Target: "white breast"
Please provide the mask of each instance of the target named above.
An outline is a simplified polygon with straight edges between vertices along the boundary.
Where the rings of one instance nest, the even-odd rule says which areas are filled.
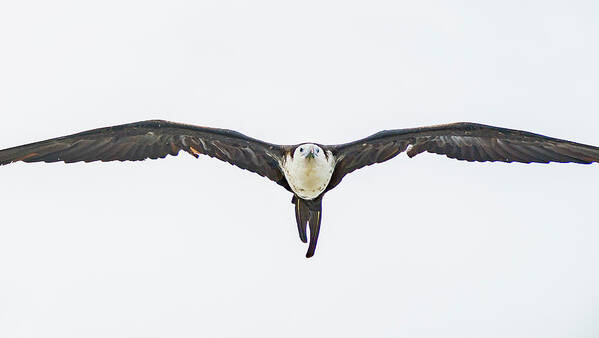
[[[288,155],[282,165],[282,167],[289,185],[296,195],[303,199],[310,200],[315,198],[325,190],[331,178],[334,168],[334,161],[332,153],[329,152],[328,161],[323,154],[313,159],[307,159],[303,157],[295,159]]]

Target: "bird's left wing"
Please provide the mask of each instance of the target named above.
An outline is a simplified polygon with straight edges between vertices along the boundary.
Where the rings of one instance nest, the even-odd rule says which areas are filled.
[[[19,161],[30,162],[53,162],[62,161],[67,163],[83,161],[87,162],[98,161],[134,161],[163,158],[169,155],[177,155],[181,149],[196,157],[200,154],[208,155],[268,178],[289,189],[285,178],[278,163],[285,153],[285,147],[254,139],[232,130],[202,127],[159,120],[151,120],[92,130],[7,149],[0,151],[0,166]]]
[[[462,122],[450,124],[418,128],[390,130],[382,131],[366,138],[345,144],[329,146],[338,161],[327,190],[334,188],[346,174],[365,166],[386,161],[394,157],[408,148],[407,155],[411,157],[426,151],[431,153],[442,154],[454,159],[479,162],[492,161],[531,163],[570,162],[588,164],[594,162],[599,162],[599,147],[592,146],[554,138],[528,132],[473,123]]]

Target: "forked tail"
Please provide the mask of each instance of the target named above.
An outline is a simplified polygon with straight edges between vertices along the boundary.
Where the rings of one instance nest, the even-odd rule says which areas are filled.
[[[321,196],[314,200],[304,200],[294,195],[291,202],[295,205],[295,214],[300,240],[305,243],[308,243],[307,234],[307,228],[309,224],[309,235],[310,233],[309,246],[305,257],[309,258],[314,255],[319,234],[322,215],[322,196]]]

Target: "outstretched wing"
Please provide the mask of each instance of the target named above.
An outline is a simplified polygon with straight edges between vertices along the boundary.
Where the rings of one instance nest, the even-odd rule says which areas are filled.
[[[0,166],[19,161],[30,162],[54,162],[61,161],[69,163],[82,161],[86,162],[99,161],[134,161],[163,158],[169,155],[177,155],[181,149],[196,157],[200,154],[208,155],[268,178],[289,189],[287,182],[279,166],[280,159],[284,156],[285,150],[283,146],[271,144],[251,138],[231,130],[202,127],[157,120],[150,120],[92,130],[7,149],[0,151]]]
[[[528,132],[472,123],[455,123],[443,125],[408,129],[389,130],[382,131],[366,138],[345,144],[330,146],[337,159],[336,167],[327,190],[331,189],[337,185],[346,174],[365,166],[383,162],[392,158],[406,150],[409,157],[413,157],[418,154],[426,151],[431,153],[442,154],[454,159],[479,162],[492,161],[531,163],[570,162],[588,164],[594,162],[599,162],[599,147],[591,146],[545,136]]]

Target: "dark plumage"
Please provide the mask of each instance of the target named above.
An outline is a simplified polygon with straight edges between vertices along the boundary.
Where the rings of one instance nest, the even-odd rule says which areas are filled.
[[[319,145],[327,160],[333,156],[333,173],[322,193],[312,199],[301,199],[290,186],[284,169],[287,161],[293,160],[294,151],[299,145],[275,145],[251,138],[232,130],[202,127],[157,120],[152,120],[92,130],[7,149],[0,151],[0,166],[19,161],[32,162],[124,161],[164,158],[168,155],[176,155],[183,150],[196,157],[201,154],[217,158],[270,179],[294,194],[292,201],[295,207],[296,220],[300,239],[307,243],[309,227],[309,247],[306,257],[312,257],[316,247],[322,214],[322,198],[326,192],[338,185],[345,175],[365,166],[386,161],[407,150],[409,158],[425,151],[461,160],[485,162],[490,161],[532,163],[567,162],[587,164],[599,161],[599,148],[527,132],[471,123],[458,123],[409,129],[385,130],[360,140],[338,145]]]

